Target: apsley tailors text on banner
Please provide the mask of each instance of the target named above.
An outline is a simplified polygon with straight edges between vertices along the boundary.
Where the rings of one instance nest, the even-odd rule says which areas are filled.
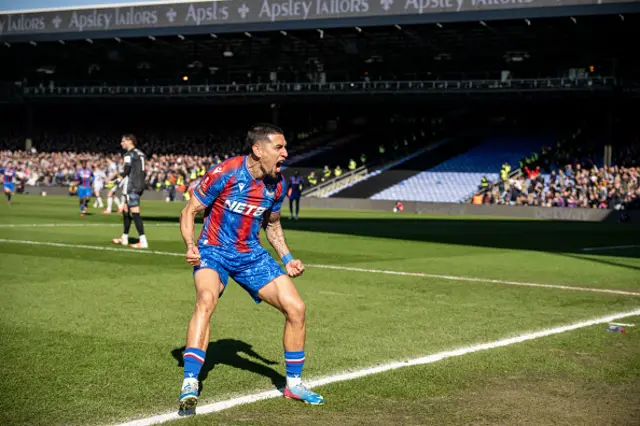
[[[0,13],[0,38],[21,35],[60,34],[98,32],[103,37],[111,36],[120,30],[175,29],[213,25],[284,22],[289,21],[309,21],[327,19],[362,18],[405,16],[441,13],[482,12],[508,10],[524,10],[532,8],[551,8],[577,6],[601,7],[622,4],[640,6],[640,0],[229,0],[207,2],[148,4],[138,6],[83,8],[59,10],[30,11],[26,13]]]

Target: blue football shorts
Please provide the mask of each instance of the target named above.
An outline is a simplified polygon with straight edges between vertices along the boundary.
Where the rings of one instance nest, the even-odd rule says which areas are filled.
[[[3,184],[4,188],[4,192],[5,191],[15,192],[15,184],[13,183],[5,183]]]
[[[260,248],[248,253],[242,253],[226,250],[217,246],[199,245],[200,259],[200,264],[194,268],[193,273],[206,268],[211,269],[217,272],[225,289],[228,283],[229,276],[240,285],[258,304],[261,300],[258,295],[259,290],[279,276],[287,274],[282,267],[273,259],[266,249]]]
[[[79,188],[78,186],[78,197],[82,199],[83,198],[91,198],[91,188],[89,187],[84,187],[80,186]]]

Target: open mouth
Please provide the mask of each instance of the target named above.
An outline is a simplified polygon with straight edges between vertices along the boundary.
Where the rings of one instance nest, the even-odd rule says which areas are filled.
[[[280,161],[276,163],[276,172],[278,172],[278,174],[281,170],[281,167],[284,161]]]

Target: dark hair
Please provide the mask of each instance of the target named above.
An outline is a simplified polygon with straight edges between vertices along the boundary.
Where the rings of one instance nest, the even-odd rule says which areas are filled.
[[[263,140],[267,140],[269,135],[274,134],[285,135],[282,129],[275,125],[267,123],[259,123],[252,126],[247,133],[246,142],[245,140],[246,147],[250,152],[252,146],[257,142]]]
[[[129,140],[135,145],[137,144],[137,140],[135,136],[133,134],[129,133],[126,133],[121,137]]]

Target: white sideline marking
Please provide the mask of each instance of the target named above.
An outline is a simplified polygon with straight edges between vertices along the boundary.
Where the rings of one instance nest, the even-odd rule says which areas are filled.
[[[583,248],[580,250],[585,251],[591,251],[610,250],[614,250],[632,248],[640,248],[640,245],[621,245],[617,246],[611,246],[597,247]]]
[[[48,224],[0,224],[0,228],[20,228],[43,227],[121,227],[124,226],[120,223],[85,223],[87,224],[79,223],[50,223]],[[145,227],[178,227],[179,223],[177,222],[173,224],[145,224]]]
[[[533,283],[524,282],[508,281],[483,278],[443,275],[423,273],[394,271],[371,269],[367,269],[352,267],[313,264],[312,267],[328,269],[344,270],[358,272],[378,273],[392,275],[411,276],[442,279],[458,281],[481,282],[510,285],[549,288],[568,290],[594,292],[614,294],[625,295],[640,296],[640,293],[617,290],[570,286]]]
[[[359,268],[353,267],[316,264],[307,264],[306,266],[314,268],[340,270],[358,272],[387,274],[388,275],[413,276],[425,278],[434,278],[447,280],[488,283],[521,286],[548,288],[566,290],[581,291],[630,296],[640,296],[640,293],[620,290],[605,289],[545,284],[522,282],[498,280],[486,278],[482,278],[421,273]],[[184,253],[171,252],[115,247],[83,245],[79,244],[71,244],[22,240],[0,239],[0,242],[20,244],[50,246],[68,248],[77,248],[104,251],[126,252],[184,257]]]
[[[33,245],[51,246],[55,247],[70,248],[77,248],[104,251],[127,252],[145,254],[154,254],[172,256],[178,256],[182,257],[186,254],[180,253],[158,251],[142,249],[137,249],[118,247],[97,246],[76,244],[71,244],[48,242],[43,242],[23,240],[0,239],[0,242]]]
[[[627,327],[631,327],[635,326],[635,324],[621,323],[615,322],[611,322],[610,325],[623,326]]]
[[[434,354],[419,358],[385,364],[378,366],[329,376],[308,381],[306,384],[311,388],[328,384],[355,379],[404,367],[422,365],[432,363],[449,358],[501,347],[565,332],[608,322],[627,317],[640,315],[640,308],[634,311],[615,314],[577,323],[531,333],[487,343],[455,349]],[[283,396],[279,390],[273,390],[248,395],[197,407],[197,415],[218,412],[235,406],[244,405],[263,400]],[[150,417],[121,424],[117,426],[144,426],[158,424],[183,418],[175,412]]]

